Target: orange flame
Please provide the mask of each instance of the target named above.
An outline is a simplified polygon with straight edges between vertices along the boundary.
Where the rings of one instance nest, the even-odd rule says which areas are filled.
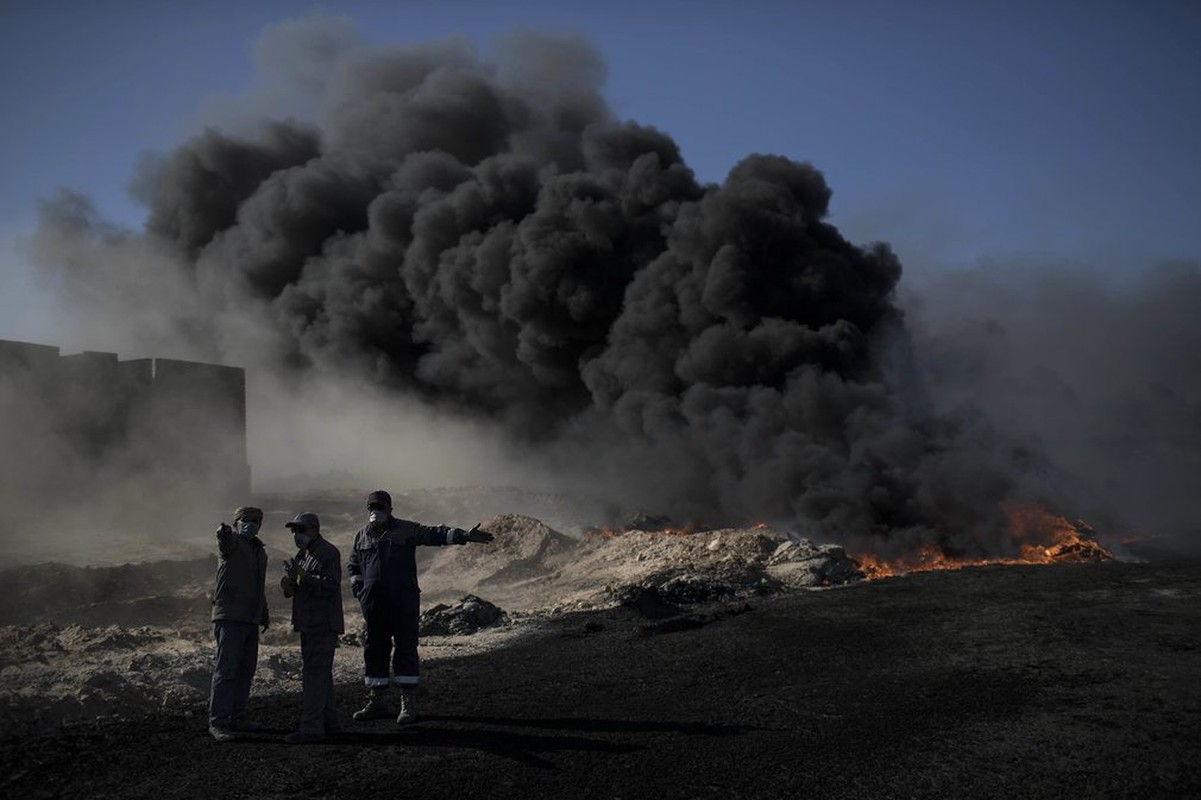
[[[1019,556],[969,559],[949,557],[934,545],[925,545],[914,554],[891,560],[883,559],[872,554],[857,554],[852,556],[859,564],[867,579],[883,578],[905,573],[989,565],[1075,563],[1113,560],[1115,555],[1095,541],[1093,528],[1083,521],[1070,522],[1063,517],[1051,514],[1041,507],[1009,503],[1002,507],[1009,518],[1011,534],[1019,552]]]

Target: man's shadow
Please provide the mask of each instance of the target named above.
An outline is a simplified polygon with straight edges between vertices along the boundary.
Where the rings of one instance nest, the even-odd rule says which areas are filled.
[[[422,717],[421,722],[404,728],[381,731],[344,729],[326,741],[331,744],[395,745],[409,747],[471,748],[546,769],[556,769],[555,764],[537,754],[567,751],[582,751],[615,754],[636,752],[648,749],[649,745],[631,741],[632,736],[643,737],[649,734],[722,737],[744,734],[750,726],[717,725],[695,722],[576,718],[510,718],[506,717],[432,714]]]

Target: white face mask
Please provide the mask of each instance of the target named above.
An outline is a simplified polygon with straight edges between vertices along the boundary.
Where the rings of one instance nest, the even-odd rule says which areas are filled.
[[[261,522],[256,520],[250,520],[244,519],[239,522],[237,530],[240,536],[251,537],[256,535],[260,530]]]
[[[373,524],[379,525],[387,522],[390,516],[389,512],[385,510],[369,510],[369,521]]]

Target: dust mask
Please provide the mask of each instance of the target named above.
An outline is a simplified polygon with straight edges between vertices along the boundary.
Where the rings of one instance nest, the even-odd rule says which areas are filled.
[[[375,525],[381,525],[387,522],[390,516],[389,512],[385,510],[373,510],[375,509],[369,511],[369,521]]]
[[[239,535],[249,538],[254,536],[259,532],[261,523],[259,520],[244,519],[239,521],[237,530]]]

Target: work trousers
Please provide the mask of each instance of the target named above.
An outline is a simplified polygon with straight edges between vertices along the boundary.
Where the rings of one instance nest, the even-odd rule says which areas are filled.
[[[412,688],[417,686],[419,679],[418,637],[419,617],[419,591],[405,592],[398,602],[381,602],[382,598],[376,601],[369,612],[365,611],[366,633],[364,648],[365,684],[371,689],[386,688],[389,684],[389,659],[394,682],[401,687]]]
[[[339,727],[334,697],[333,666],[338,634],[331,631],[307,632],[301,631],[302,680],[302,716],[299,728],[302,733],[320,735],[331,732]]]
[[[216,647],[216,654],[212,677],[209,708],[209,723],[211,727],[228,728],[246,713],[252,681],[256,670],[259,638],[259,628],[257,624],[224,620],[216,620],[213,624]]]

